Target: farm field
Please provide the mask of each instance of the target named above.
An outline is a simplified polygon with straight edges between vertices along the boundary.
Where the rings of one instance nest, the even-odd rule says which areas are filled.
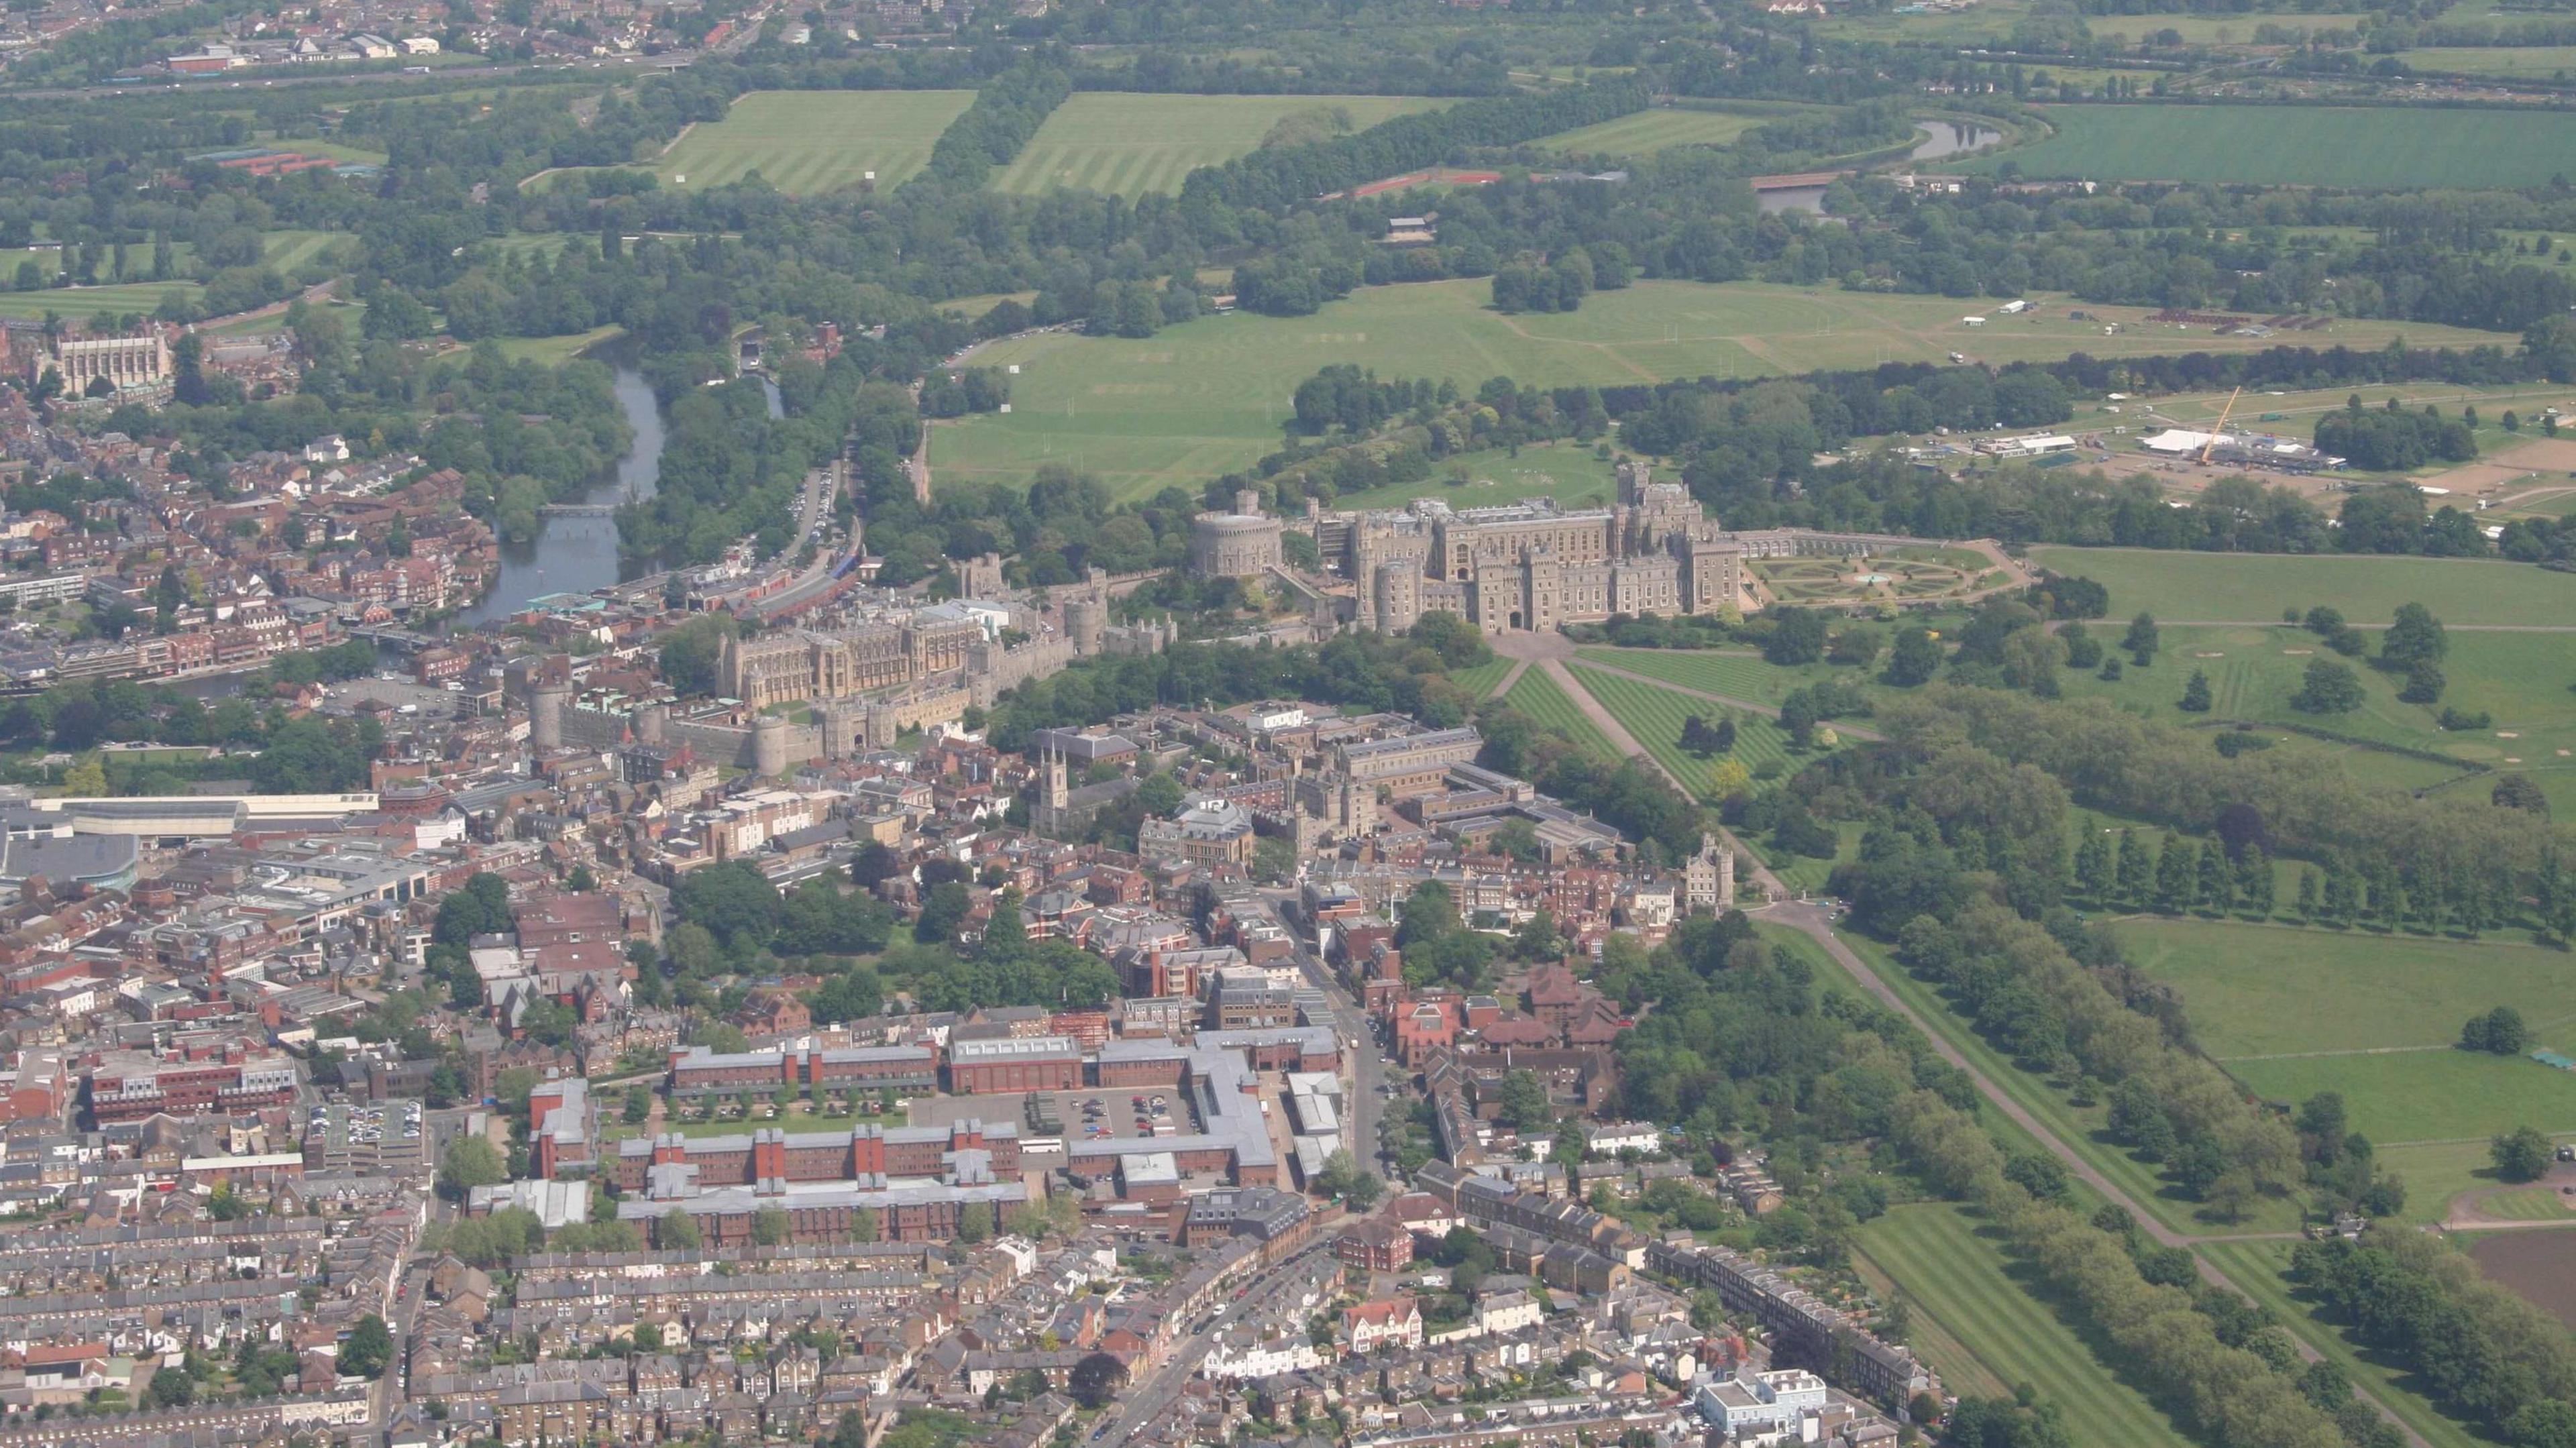
[[[2576,1255],[2569,1251],[2576,1241],[2554,1231],[2514,1231],[2480,1234],[2470,1239],[2469,1252],[2484,1274],[2576,1329]]]
[[[1615,497],[1614,463],[1597,458],[1583,445],[1569,441],[1550,445],[1522,447],[1517,457],[1502,449],[1457,454],[1442,463],[1443,476],[1340,495],[1332,506],[1348,509],[1393,509],[1417,497],[1436,498],[1454,508],[1496,506],[1541,497],[1552,498],[1566,507],[1605,506]],[[1468,481],[1454,484],[1447,474],[1454,469],[1464,469]]]
[[[2258,340],[2135,326],[2112,338],[2046,304],[2035,318],[1969,330],[1958,300],[1764,284],[1651,281],[1591,296],[1577,313],[1509,316],[1491,310],[1485,281],[1460,280],[1362,289],[1308,317],[1278,318],[1239,313],[1205,316],[1139,340],[1050,333],[1001,341],[977,353],[979,366],[1017,366],[1011,414],[981,414],[938,427],[932,443],[933,477],[1023,481],[1046,461],[1064,462],[1099,475],[1117,497],[1144,497],[1169,484],[1187,487],[1250,464],[1277,446],[1297,385],[1328,364],[1355,363],[1386,376],[1448,378],[1468,390],[1499,374],[1526,386],[1607,386],[1702,376],[1750,377],[1901,361],[1940,363],[1950,351],[1971,349],[1981,362],[2060,359],[2078,350],[2109,357],[2259,346]],[[2320,333],[2322,341],[2371,349],[2402,333],[2410,346],[2492,344],[2496,334],[2354,320]],[[2108,320],[2136,322],[2146,310],[2093,306],[2089,311]]]
[[[2057,134],[2031,144],[1963,163],[1963,169],[1991,171],[2008,155],[2028,177],[2339,186],[2375,189],[2455,187],[2531,187],[2547,185],[2576,141],[2576,114],[2510,114],[2503,111],[2288,107],[2078,105],[2039,108]],[[2161,26],[2164,17],[2140,17]]]
[[[2027,1382],[2064,1411],[2071,1440],[2091,1448],[2182,1445],[2188,1441],[2144,1396],[2115,1377],[2085,1346],[2085,1335],[2048,1308],[2029,1276],[2006,1258],[1991,1234],[1970,1211],[1957,1205],[1928,1203],[1897,1206],[1854,1232],[1859,1250],[1905,1293],[1920,1317],[1930,1317],[1940,1330],[1919,1344],[1936,1370],[2017,1385]]]
[[[2293,12],[2210,15],[2149,14],[2088,17],[2088,29],[2097,38],[2115,37],[2125,44],[2134,45],[2145,36],[2173,30],[2189,45],[2253,44],[2256,28],[2269,24],[2293,33],[2340,29],[2350,31],[2371,18],[2362,14],[2313,14]],[[2048,68],[2053,76],[2065,73],[2055,67]]]
[[[1871,676],[1860,670],[1821,663],[1795,666],[1775,665],[1752,653],[1602,647],[1579,649],[1576,658],[1648,676],[1702,692],[1775,707],[1792,691],[1827,679],[1866,684]]]
[[[2031,561],[2054,572],[2090,577],[2109,589],[2114,620],[2145,608],[2161,620],[2271,623],[2287,608],[2331,604],[2356,626],[2384,626],[2403,602],[2422,602],[2447,624],[2576,624],[2576,576],[2500,561],[2429,559],[2358,555],[2241,555],[2041,545],[2029,549]]]
[[[2552,79],[2576,73],[2576,46],[2543,47],[2459,47],[2414,49],[2398,53],[2398,59],[2415,71],[2514,79]]]
[[[972,91],[828,91],[752,92],[735,101],[723,122],[691,126],[658,160],[647,164],[668,190],[698,190],[739,181],[755,170],[781,193],[811,195],[860,184],[866,171],[874,171],[880,189],[901,184],[925,164],[939,135],[972,102]]]
[[[1599,758],[1614,762],[1624,757],[1556,682],[1541,668],[1534,666],[1525,670],[1502,697],[1503,704],[1536,720],[1541,726],[1559,730]]]
[[[2181,993],[2201,1046],[2223,1064],[2254,1056],[2452,1046],[2463,1021],[2498,1004],[2521,1011],[2539,1043],[2560,1046],[2576,1020],[2576,1005],[2566,994],[2568,958],[2562,951],[2498,939],[2483,943],[2203,920],[2123,920],[2114,927],[2129,962]],[[2522,1080],[2523,1062],[2491,1057]]]
[[[1293,115],[1331,108],[1346,110],[1356,131],[1399,115],[1442,107],[1449,102],[1425,97],[1335,96],[1212,96],[1086,92],[1072,95],[1047,118],[1016,159],[992,178],[991,189],[1030,196],[1058,189],[1077,189],[1134,198],[1153,193],[1177,194],[1187,173],[1201,166],[1220,164],[1255,150],[1276,124]]]
[[[1782,115],[1657,108],[1540,139],[1530,144],[1576,155],[1638,156],[1651,154],[1674,146],[1730,144],[1755,127],[1780,119]]]
[[[2407,1386],[2412,1376],[2360,1355],[2335,1326],[2314,1319],[2310,1304],[2295,1296],[2285,1275],[2294,1243],[2286,1241],[2201,1242],[2195,1249],[2272,1316],[2346,1372],[2352,1382],[2388,1408],[2430,1448],[2484,1448],[2490,1441],[2442,1414]]]
[[[1688,695],[1610,675],[1577,663],[1569,667],[1575,678],[1668,770],[1691,786],[1694,792],[1706,797],[1718,768],[1730,757],[1757,773],[1767,764],[1791,771],[1808,756],[1792,756],[1786,735],[1771,720],[1748,714],[1738,716],[1739,733],[1732,755],[1701,758],[1682,750],[1678,743],[1685,718],[1694,714],[1711,721],[1721,712],[1720,706]]]

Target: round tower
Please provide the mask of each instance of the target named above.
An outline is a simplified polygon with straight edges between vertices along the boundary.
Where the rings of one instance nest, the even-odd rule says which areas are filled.
[[[531,741],[538,750],[551,750],[563,747],[564,714],[572,699],[574,691],[569,683],[549,682],[536,685],[531,694]]]
[[[756,773],[765,776],[782,776],[789,767],[789,725],[786,719],[774,716],[765,716],[758,719],[753,726],[753,768]]]
[[[1100,654],[1104,625],[1104,611],[1100,602],[1087,598],[1067,600],[1064,613],[1067,631],[1074,653],[1078,656],[1088,657]]]

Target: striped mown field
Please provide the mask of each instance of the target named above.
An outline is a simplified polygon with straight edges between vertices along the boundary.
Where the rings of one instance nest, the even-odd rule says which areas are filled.
[[[1509,707],[1534,719],[1543,726],[1561,731],[1586,750],[1606,760],[1615,761],[1623,757],[1558,684],[1540,668],[1534,666],[1525,671],[1502,700]]]
[[[1333,108],[1347,112],[1354,129],[1363,129],[1395,116],[1445,106],[1448,101],[1421,97],[1337,96],[1212,96],[1086,92],[1072,96],[1049,116],[1012,164],[992,180],[994,190],[1033,195],[1059,189],[1080,189],[1134,199],[1152,193],[1177,194],[1190,170],[1227,161],[1256,149],[1277,123],[1293,115]]]
[[[652,167],[664,188],[692,191],[739,181],[754,171],[781,193],[811,195],[859,185],[871,170],[880,189],[898,185],[925,166],[937,138],[972,102],[972,91],[849,91],[752,92],[734,102],[724,121],[693,126]]]
[[[1786,666],[1771,664],[1757,655],[1703,651],[1603,648],[1579,649],[1578,658],[1733,699],[1777,707],[1790,692],[1826,680],[1867,684],[1873,675],[1856,668],[1821,664]]]
[[[1808,755],[1792,755],[1785,734],[1770,719],[1749,714],[1738,714],[1738,737],[1731,755],[1714,755],[1705,759],[1682,750],[1679,740],[1685,719],[1694,714],[1713,724],[1723,707],[1688,695],[1610,675],[1577,663],[1569,667],[1577,680],[1667,769],[1705,797],[1719,768],[1730,756],[1752,771],[1771,761],[1791,770]]]
[[[1919,1350],[1945,1378],[1955,1373],[1972,1389],[1979,1380],[2029,1384],[2064,1412],[2070,1439],[2089,1448],[2181,1448],[2190,1441],[2143,1395],[2118,1379],[2095,1358],[2074,1326],[2060,1320],[2032,1293],[1968,1209],[1946,1203],[1897,1206],[1855,1232],[1858,1247],[1911,1301],[1918,1320],[1929,1316],[1939,1331],[1917,1334]]]
[[[1481,701],[1490,695],[1512,668],[1512,660],[1498,658],[1485,664],[1465,669],[1451,670],[1447,676],[1452,682],[1467,692],[1470,697]]]
[[[1683,145],[1724,145],[1732,142],[1754,127],[1786,118],[1781,114],[1757,114],[1665,108],[1654,108],[1541,139],[1531,144],[1574,155],[1640,156]]]

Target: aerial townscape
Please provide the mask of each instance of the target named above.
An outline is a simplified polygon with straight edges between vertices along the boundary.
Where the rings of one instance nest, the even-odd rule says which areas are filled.
[[[308,5],[24,0],[0,22],[0,1448],[2576,1448],[2576,435],[2576,12],[2567,0],[1646,0],[863,0],[334,0]]]

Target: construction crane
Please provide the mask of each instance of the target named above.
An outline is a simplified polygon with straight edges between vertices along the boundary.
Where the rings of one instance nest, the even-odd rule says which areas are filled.
[[[2233,391],[2218,420],[2204,445],[2198,460],[2205,467],[2209,462],[2216,443],[2222,435],[2233,408],[2242,390],[2240,386]]]

